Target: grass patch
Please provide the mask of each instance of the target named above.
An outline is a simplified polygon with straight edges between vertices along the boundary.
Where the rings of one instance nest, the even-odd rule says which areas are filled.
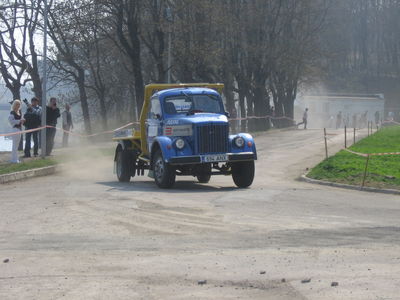
[[[308,177],[316,179],[355,185],[361,185],[363,178],[365,168],[366,158],[355,155],[342,150],[335,155],[324,160],[309,172]],[[387,156],[371,156],[369,162],[368,171],[366,179],[366,186],[382,188],[391,188],[400,189],[400,155],[389,155]],[[366,153],[400,152],[400,126],[394,126],[381,129],[376,133],[358,142],[350,147],[350,149],[357,152]]]
[[[14,164],[8,163],[0,165],[0,175],[12,173],[22,171],[50,166],[57,164],[57,161],[51,159],[45,158],[47,159],[37,159],[31,160],[17,164]]]

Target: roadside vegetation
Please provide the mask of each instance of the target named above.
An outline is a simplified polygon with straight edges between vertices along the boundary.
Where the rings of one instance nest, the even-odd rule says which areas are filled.
[[[366,162],[366,158],[342,150],[335,155],[325,160],[311,170],[307,176],[311,178],[316,179],[355,185],[361,185],[363,180],[364,173]],[[391,188],[400,189],[400,155],[387,155],[383,156],[370,156],[365,185],[368,186],[382,188]],[[400,152],[400,126],[386,127],[348,148],[353,151],[367,154],[374,153]]]
[[[38,159],[34,159],[17,164],[7,163],[0,164],[0,175],[8,174],[16,172],[24,171],[32,169],[41,168],[54,165],[57,164],[57,161],[53,159],[45,158],[47,159],[36,158]]]

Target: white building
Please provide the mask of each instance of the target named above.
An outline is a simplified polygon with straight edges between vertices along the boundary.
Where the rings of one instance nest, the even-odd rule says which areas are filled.
[[[295,102],[295,120],[301,120],[305,108],[309,108],[308,117],[308,123],[310,128],[320,128],[324,127],[331,128],[335,127],[338,113],[342,111],[342,127],[347,119],[347,125],[352,128],[353,124],[353,118],[356,118],[358,123],[363,114],[367,113],[367,121],[371,121],[375,122],[375,115],[378,111],[381,119],[382,119],[384,115],[385,98],[383,94],[360,95],[361,94],[329,94],[325,95],[306,95],[298,98]]]

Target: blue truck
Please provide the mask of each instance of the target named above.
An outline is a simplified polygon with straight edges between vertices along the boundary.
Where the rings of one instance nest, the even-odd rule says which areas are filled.
[[[253,137],[248,133],[229,134],[229,114],[225,111],[221,95],[224,88],[223,84],[153,84],[145,86],[145,96],[139,122],[140,126],[139,130],[127,129],[116,131],[113,138],[117,143],[114,160],[116,173],[119,181],[127,182],[136,175],[144,175],[144,171],[148,169],[148,174],[160,188],[171,188],[174,184],[177,176],[195,176],[200,183],[208,183],[212,175],[231,175],[236,186],[243,188],[249,187],[253,182],[255,171],[255,161],[257,157],[256,147]]]

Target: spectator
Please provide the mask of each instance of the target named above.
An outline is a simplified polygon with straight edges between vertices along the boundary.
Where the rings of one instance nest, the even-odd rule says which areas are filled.
[[[17,99],[18,100],[14,100],[12,104],[12,108],[8,119],[10,124],[12,128],[12,132],[17,134],[13,135],[12,136],[12,148],[11,163],[18,163],[20,162],[18,158],[18,147],[21,139],[21,135],[20,133],[25,120],[22,117],[20,109],[21,105],[21,101]]]
[[[343,120],[343,123],[345,127],[349,127],[350,122],[350,118],[348,114],[346,114]]]
[[[357,128],[357,114],[353,114],[352,119],[353,128]]]
[[[28,107],[27,111],[24,116],[25,122],[25,127],[27,130],[34,129],[40,127],[41,123],[41,117],[42,109],[39,105],[39,99],[35,97],[31,98],[31,103]],[[26,137],[24,153],[25,153],[24,157],[31,157],[31,136],[34,143],[34,157],[38,156],[39,140],[39,131],[35,131],[26,133]]]
[[[304,124],[304,129],[307,129],[308,112],[308,108],[306,108],[303,114],[302,122],[298,123],[297,126],[302,125],[300,124]]]
[[[57,119],[60,117],[60,111],[58,107],[56,102],[57,102],[56,98],[52,97],[50,100],[49,104],[46,108],[46,124],[49,126],[53,126],[49,128],[46,128],[46,156],[51,155],[52,150],[54,146],[54,140],[56,132]]]
[[[362,114],[361,119],[361,123],[364,129],[366,127],[368,123],[367,124],[368,120],[368,111],[366,111]]]
[[[388,114],[388,121],[393,122],[394,120],[394,112],[390,111]]]
[[[342,113],[340,110],[337,116],[336,123],[336,129],[340,128],[342,123]]]
[[[65,110],[62,114],[62,124],[64,132],[63,133],[63,147],[67,147],[68,145],[68,143],[69,131],[73,129],[72,115],[71,114],[70,109],[70,105],[68,104],[65,105]]]
[[[275,127],[275,117],[276,113],[275,115],[275,109],[273,105],[271,108],[271,118],[268,119],[270,119],[271,127]]]
[[[380,122],[380,113],[381,112],[377,111],[375,113],[375,122],[376,126],[378,126]]]

